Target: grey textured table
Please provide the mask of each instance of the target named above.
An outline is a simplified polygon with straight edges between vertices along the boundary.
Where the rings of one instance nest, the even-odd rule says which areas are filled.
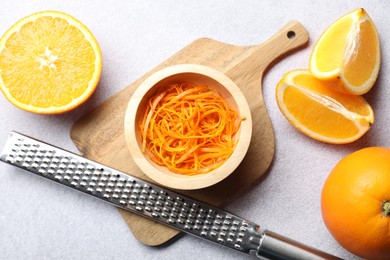
[[[373,1],[258,1],[254,0],[236,1],[172,1],[126,1],[122,0],[98,1],[62,1],[36,0],[32,1],[2,1],[0,12],[0,34],[4,33],[12,24],[21,18],[36,11],[52,9],[69,13],[85,23],[96,37],[102,49],[104,63],[102,76],[97,90],[91,99],[80,108],[67,114],[55,116],[45,116],[28,113],[15,108],[0,94],[0,149],[2,149],[9,132],[15,130],[77,152],[69,137],[69,128],[75,120],[197,38],[208,37],[227,43],[238,45],[251,45],[264,41],[291,19],[299,20],[309,31],[311,39],[308,47],[281,61],[269,70],[263,81],[264,100],[274,126],[276,142],[276,152],[273,163],[266,178],[260,183],[228,205],[228,210],[274,231],[320,249],[347,259],[357,259],[337,244],[326,228],[322,220],[320,208],[320,195],[325,178],[337,162],[344,156],[358,149],[369,146],[390,146],[390,91],[389,87],[390,27],[388,20],[390,2],[377,0]],[[143,245],[136,240],[114,207],[0,163],[0,259],[183,259],[225,259],[250,258],[238,253],[187,235],[165,246],[154,248]],[[314,43],[329,24],[342,15],[359,7],[364,7],[377,25],[382,49],[382,66],[376,87],[365,96],[375,111],[376,121],[372,128],[363,138],[352,144],[339,146],[320,143],[301,134],[290,125],[278,110],[274,96],[275,86],[285,72],[298,68],[307,68],[309,56]]]

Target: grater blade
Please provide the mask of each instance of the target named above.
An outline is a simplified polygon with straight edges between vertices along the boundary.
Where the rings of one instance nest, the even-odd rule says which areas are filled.
[[[11,132],[0,158],[4,162],[58,183],[100,199],[115,206],[140,215],[182,231],[247,254],[251,254],[264,259],[339,259],[325,253],[302,245],[267,231],[260,233],[259,225],[227,212],[172,191],[147,182],[62,149],[16,132]]]

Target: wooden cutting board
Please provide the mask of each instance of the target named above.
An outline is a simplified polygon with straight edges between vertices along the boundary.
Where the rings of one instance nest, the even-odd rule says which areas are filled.
[[[248,101],[251,110],[253,121],[253,134],[249,150],[244,160],[234,173],[220,183],[205,189],[179,192],[216,206],[223,206],[251,186],[257,184],[270,165],[274,155],[274,136],[272,126],[263,101],[262,92],[262,78],[265,70],[278,59],[308,42],[309,36],[304,27],[296,21],[291,21],[272,37],[262,44],[253,46],[235,46],[226,44],[207,38],[198,39],[134,82],[74,123],[70,131],[71,138],[83,156],[132,175],[150,181],[152,181],[138,169],[131,157],[125,142],[123,121],[127,105],[133,92],[146,78],[156,71],[168,66],[187,63],[205,65],[220,71],[229,77],[240,87]],[[159,245],[176,236],[180,232],[173,229],[120,209],[119,210],[123,218],[137,239],[145,244],[154,246]]]

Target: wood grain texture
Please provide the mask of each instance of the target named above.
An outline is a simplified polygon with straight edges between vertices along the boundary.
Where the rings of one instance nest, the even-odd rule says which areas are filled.
[[[262,78],[265,70],[276,61],[290,52],[308,43],[309,35],[303,26],[295,21],[291,21],[272,37],[261,45],[247,46],[235,46],[226,44],[207,38],[202,38],[195,41],[109,99],[74,123],[70,131],[71,138],[83,156],[132,175],[153,182],[140,171],[132,159],[126,145],[123,125],[126,109],[133,92],[148,76],[157,71],[168,66],[187,63],[205,65],[220,71],[232,79],[240,88],[248,101],[253,119],[252,138],[248,152],[241,164],[229,177],[217,184],[207,188],[191,191],[177,191],[186,195],[216,206],[223,206],[251,186],[257,184],[270,165],[274,155],[274,136],[272,125],[263,102],[262,91]],[[176,236],[180,232],[173,229],[128,212],[119,210],[123,218],[137,239],[143,243],[150,246],[160,245]]]

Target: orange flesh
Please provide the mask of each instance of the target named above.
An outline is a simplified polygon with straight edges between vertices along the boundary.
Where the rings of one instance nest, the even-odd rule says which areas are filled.
[[[285,91],[284,99],[289,100],[294,99],[294,102],[285,101],[287,107],[291,114],[302,124],[312,131],[325,136],[338,139],[347,138],[351,136],[356,135],[358,131],[354,123],[349,120],[346,120],[344,116],[333,111],[325,107],[325,106],[310,98],[297,89],[289,86]],[[335,128],[344,129],[341,131],[335,131]],[[304,107],[309,109],[301,109]]]
[[[348,18],[345,18],[339,22],[343,25],[341,26],[337,26],[332,30],[322,39],[322,43],[319,47],[317,52],[316,63],[318,70],[325,72],[329,72],[334,70],[343,66],[343,57],[344,51],[347,41],[347,36],[352,25],[352,19]]]
[[[367,116],[371,113],[364,99],[360,97],[347,96],[334,91],[328,88],[318,80],[309,74],[300,74],[294,78],[294,83],[299,86],[301,86],[320,95],[326,96],[339,102],[349,111],[354,112],[363,116]]]
[[[71,25],[64,19],[45,16],[32,22],[28,22],[10,36],[7,42],[6,47],[0,55],[1,76],[4,84],[13,98],[24,104],[29,104],[35,107],[45,108],[50,107],[60,107],[69,103],[74,99],[81,96],[87,89],[95,71],[95,63],[96,55],[90,43],[86,40],[84,36],[75,26]],[[77,45],[73,45],[72,42],[77,42]]]
[[[331,90],[321,81],[312,76],[309,71],[303,70],[287,73],[277,87],[278,104],[281,110],[288,120],[299,130],[313,138],[324,141],[337,143],[350,142],[357,139],[369,129],[370,125],[373,121],[372,109],[363,97],[342,94]]]
[[[374,25],[367,20],[359,24],[360,28],[359,35],[357,38],[358,43],[357,43],[360,47],[360,51],[354,54],[349,63],[346,64],[344,71],[344,75],[349,82],[353,85],[358,86],[362,84],[368,80],[371,76],[376,65],[377,61],[377,55],[379,44],[373,44],[377,42],[377,34]],[[361,39],[366,39],[363,41],[359,40]]]
[[[380,44],[374,23],[364,9],[360,8],[343,16],[330,25],[317,42],[314,47],[309,62],[310,69],[314,76],[327,82],[328,86],[336,91],[347,94],[360,95],[367,93],[373,87],[378,75],[380,67]]]

